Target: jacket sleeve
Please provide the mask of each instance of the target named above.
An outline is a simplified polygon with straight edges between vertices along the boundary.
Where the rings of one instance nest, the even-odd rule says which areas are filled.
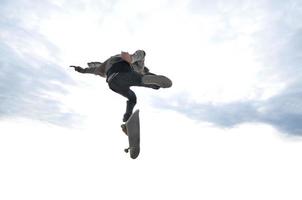
[[[103,77],[105,77],[105,63],[95,62],[89,62],[88,65],[89,67],[84,69],[83,73],[89,73],[102,76]]]

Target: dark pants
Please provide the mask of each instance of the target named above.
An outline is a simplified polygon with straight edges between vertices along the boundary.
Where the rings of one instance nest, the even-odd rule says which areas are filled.
[[[130,88],[132,86],[139,86],[150,87],[152,86],[144,85],[142,82],[142,75],[138,73],[133,70],[132,69],[128,63],[124,62],[120,62],[115,64],[112,66],[113,71],[108,71],[110,72],[106,75],[109,76],[113,73],[118,73],[113,79],[108,82],[110,89],[128,99],[127,103],[126,112],[123,120],[124,122],[128,120],[128,119],[131,115],[133,111],[134,106],[136,105],[137,99],[136,95],[135,94]]]

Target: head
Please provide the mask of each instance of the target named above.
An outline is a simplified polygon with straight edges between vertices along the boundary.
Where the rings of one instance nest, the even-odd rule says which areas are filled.
[[[137,53],[141,53],[141,51],[144,55],[144,58],[146,56],[146,52],[143,50],[138,50],[134,52]]]

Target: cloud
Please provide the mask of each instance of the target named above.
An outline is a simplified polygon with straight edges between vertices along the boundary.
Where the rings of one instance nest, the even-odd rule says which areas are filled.
[[[300,100],[302,97],[301,83],[293,85],[285,92],[279,94],[266,100],[261,100],[257,101],[253,100],[227,103],[202,103],[194,102],[185,93],[180,97],[171,97],[171,99],[158,99],[153,101],[154,106],[163,109],[168,109],[176,111],[194,120],[202,121],[211,123],[222,128],[230,128],[243,123],[264,123],[269,124],[285,134],[297,135],[302,136],[302,104]]]
[[[53,12],[55,12],[56,6],[49,3],[41,4],[27,3],[22,1],[18,1],[13,4],[8,1],[3,3],[0,10],[1,14],[0,33],[1,40],[0,45],[0,50],[1,54],[0,61],[0,103],[0,118],[13,117],[24,117],[32,119],[40,120],[60,125],[70,125],[81,117],[72,112],[65,109],[63,104],[58,97],[69,94],[65,87],[74,83],[63,67],[59,64],[59,49],[46,38],[40,34],[37,27],[38,21],[48,17]]]
[[[242,1],[234,0],[226,2],[221,0],[208,1],[202,0],[176,1],[153,1],[147,5],[138,1],[130,4],[120,1],[76,1],[71,3],[67,1],[54,1],[32,2],[21,1],[4,1],[0,9],[1,64],[0,79],[1,99],[0,113],[1,117],[12,116],[24,116],[56,123],[72,122],[77,115],[67,110],[58,96],[65,96],[69,91],[63,88],[74,83],[61,65],[60,58],[66,63],[76,64],[87,59],[97,59],[104,55],[103,59],[121,48],[147,48],[148,56],[147,64],[156,73],[164,74],[172,78],[174,85],[168,94],[176,90],[177,95],[167,104],[154,100],[158,106],[179,111],[196,120],[211,122],[222,127],[231,127],[237,124],[253,122],[268,123],[283,131],[298,135],[302,128],[297,124],[301,115],[299,103],[301,80],[300,70],[302,41],[299,20],[302,16],[300,11],[302,2],[296,1]],[[186,98],[178,90],[188,90]],[[121,47],[112,46],[112,38]],[[183,65],[190,73],[184,76]],[[119,37],[122,33],[127,40]],[[134,12],[127,12],[131,7]]]
[[[252,98],[246,97],[231,101],[224,101],[217,96],[210,99],[203,100],[192,97],[193,93],[189,94],[178,93],[168,101],[160,100],[154,100],[154,104],[159,107],[175,110],[195,120],[210,122],[220,127],[232,127],[244,123],[263,123],[270,124],[286,134],[302,136],[302,106],[301,102],[302,92],[301,88],[302,84],[301,78],[302,48],[302,27],[298,21],[302,16],[301,10],[302,4],[300,1],[261,1],[257,2],[251,1],[238,1],[226,2],[219,0],[215,1],[190,1],[189,7],[195,14],[216,20],[217,23],[213,30],[212,36],[213,42],[224,43],[236,40],[241,37],[250,37],[249,44],[253,51],[253,59],[258,66],[249,66],[249,68],[260,67],[253,79],[258,80],[248,90],[255,91]],[[222,91],[232,93],[225,85]],[[196,93],[208,93],[203,90],[195,90]],[[243,85],[247,80],[242,80]]]

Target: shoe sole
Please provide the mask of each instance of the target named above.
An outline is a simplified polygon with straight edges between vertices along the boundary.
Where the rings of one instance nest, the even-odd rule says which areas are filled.
[[[142,80],[144,84],[152,84],[160,86],[162,88],[168,88],[172,86],[172,81],[168,78],[164,76],[160,75],[146,75],[144,76],[143,76]]]

